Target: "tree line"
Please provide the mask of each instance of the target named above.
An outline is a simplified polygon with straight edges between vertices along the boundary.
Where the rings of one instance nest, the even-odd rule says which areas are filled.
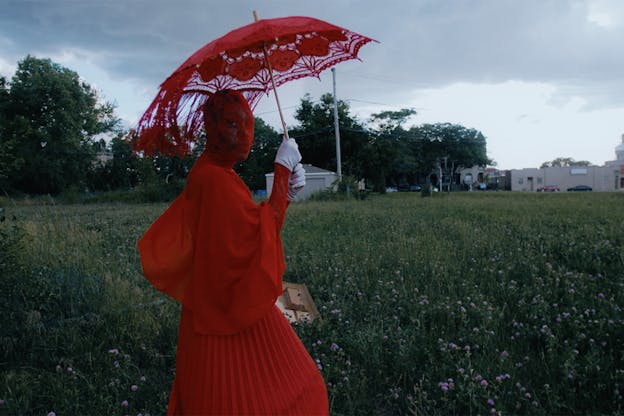
[[[70,190],[95,192],[183,183],[186,176],[202,149],[202,137],[190,155],[182,158],[162,155],[147,159],[134,153],[112,105],[101,100],[96,91],[73,71],[49,60],[28,56],[18,63],[17,71],[9,82],[0,76],[0,187],[4,193],[57,194]],[[383,192],[387,186],[427,183],[430,174],[444,161],[444,175],[453,178],[462,167],[491,164],[486,155],[486,139],[480,131],[451,123],[424,124],[406,128],[405,123],[417,113],[411,109],[375,113],[367,121],[359,121],[351,112],[347,102],[339,100],[338,106],[342,167],[343,174],[359,179],[363,178],[376,191]],[[330,171],[336,171],[336,157],[332,94],[324,94],[317,102],[307,95],[302,98],[294,116],[298,124],[289,128],[289,135],[297,139],[305,162]],[[265,189],[265,174],[272,171],[275,152],[281,141],[281,134],[260,118],[256,118],[254,143],[248,160],[234,167],[252,191]],[[97,154],[113,155],[109,160],[98,161]]]

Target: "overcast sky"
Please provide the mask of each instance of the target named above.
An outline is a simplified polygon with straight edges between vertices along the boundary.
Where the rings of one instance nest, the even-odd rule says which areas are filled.
[[[542,162],[559,157],[570,157],[600,165],[615,158],[614,151],[624,133],[624,1],[620,0],[359,0],[247,0],[37,0],[0,0],[0,75],[11,78],[19,61],[29,54],[54,61],[75,71],[117,107],[117,114],[129,125],[135,123],[154,97],[160,83],[195,50],[232,29],[252,22],[254,9],[264,18],[300,15],[318,18],[379,40],[360,49],[361,61],[343,62],[336,67],[338,98],[349,102],[353,114],[365,122],[371,113],[410,107],[418,112],[407,125],[448,121],[481,130],[487,139],[488,155],[503,169],[538,167]],[[278,88],[289,126],[296,124],[292,114],[306,92],[315,99],[332,90],[331,71],[324,72],[320,79],[297,80]],[[254,112],[278,129],[278,117],[272,96],[264,97]]]

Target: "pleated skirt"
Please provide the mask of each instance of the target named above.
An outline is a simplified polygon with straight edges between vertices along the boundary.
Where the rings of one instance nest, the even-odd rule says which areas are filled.
[[[289,323],[275,306],[266,316],[249,328],[234,335],[222,336],[197,334],[193,329],[192,311],[183,307],[181,317],[176,358],[176,373],[169,400],[167,415],[328,415],[328,400],[324,381],[314,362]]]

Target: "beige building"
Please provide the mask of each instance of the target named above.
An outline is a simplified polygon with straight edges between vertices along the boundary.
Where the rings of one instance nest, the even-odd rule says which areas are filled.
[[[305,187],[297,194],[296,200],[302,200],[307,198],[314,193],[324,190],[331,187],[337,179],[337,174],[308,164],[304,164],[306,183]],[[272,189],[274,178],[274,173],[272,172],[265,175],[266,179],[267,192],[267,196],[270,196]]]
[[[589,166],[567,167],[532,168],[515,170],[511,170],[511,191],[528,191],[526,192],[539,191],[545,189],[556,189],[563,191],[576,186],[589,186],[595,191],[614,191],[622,189],[620,186],[620,172],[619,168],[606,166]]]
[[[602,166],[578,166],[564,167],[532,168],[511,170],[511,190],[531,192],[545,189],[558,189],[563,191],[576,186],[589,186],[594,191],[602,191],[607,192],[624,190],[624,134],[622,134],[622,143],[615,148],[616,160],[608,161]]]

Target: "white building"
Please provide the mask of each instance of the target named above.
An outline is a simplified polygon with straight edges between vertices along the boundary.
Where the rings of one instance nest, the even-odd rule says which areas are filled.
[[[296,200],[302,200],[307,198],[314,193],[330,188],[338,178],[336,173],[319,168],[308,164],[304,164],[306,184],[304,188],[297,194]],[[272,189],[274,178],[274,171],[265,175],[266,181],[267,196],[270,196]]]

